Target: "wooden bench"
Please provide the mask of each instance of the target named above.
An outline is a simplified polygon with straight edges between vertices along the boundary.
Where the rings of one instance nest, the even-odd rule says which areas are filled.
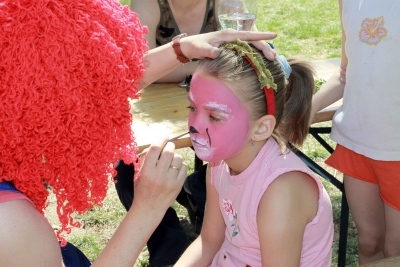
[[[359,266],[362,267],[399,267],[400,265],[400,255],[397,256],[384,259],[374,262],[362,265]]]

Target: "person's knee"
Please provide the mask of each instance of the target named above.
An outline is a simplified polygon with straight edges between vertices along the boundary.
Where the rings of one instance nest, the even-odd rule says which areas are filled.
[[[400,244],[389,244],[385,243],[384,249],[384,253],[385,257],[389,257],[396,256],[400,254]]]
[[[399,255],[400,253],[400,236],[397,234],[397,230],[396,233],[392,233],[388,232],[386,235],[384,247],[384,253],[385,257],[389,257]]]
[[[363,234],[359,233],[358,244],[360,253],[364,255],[365,256],[372,256],[381,251],[383,251],[385,238],[384,240],[384,235],[367,233]]]

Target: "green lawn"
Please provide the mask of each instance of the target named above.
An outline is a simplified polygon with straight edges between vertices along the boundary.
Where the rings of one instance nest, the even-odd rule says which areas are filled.
[[[259,31],[274,31],[279,35],[273,42],[279,53],[288,56],[300,55],[312,60],[340,57],[341,35],[337,0],[288,0],[274,1],[258,0],[259,8],[256,23]],[[76,216],[81,221],[84,229],[74,232],[68,239],[83,250],[93,261],[107,242],[118,224],[122,219],[125,213],[116,195],[115,190],[112,185],[102,208],[97,207],[84,215]],[[311,158],[319,163],[330,172],[340,178],[341,174],[327,167],[322,162],[330,155],[320,145],[309,137],[301,150]],[[336,266],[337,258],[337,226],[340,219],[340,192],[328,183],[324,182],[326,188],[331,197],[333,206],[335,227],[335,239],[333,255],[333,266]],[[349,230],[347,266],[357,266],[357,242],[354,224],[351,220]],[[179,150],[192,172],[193,170],[193,152],[189,150]],[[146,266],[148,261],[146,252],[142,258],[138,260],[135,266]],[[176,204],[174,206],[179,214],[186,216],[185,209]],[[121,0],[121,4],[128,4],[130,0]],[[324,138],[334,145],[327,136]],[[329,122],[322,125],[329,126]]]
[[[340,57],[340,52],[341,36],[338,5],[338,0],[286,0],[276,1],[258,0],[258,12],[256,22],[257,28],[261,31],[271,31],[275,32],[279,35],[273,42],[280,53],[287,56],[301,55],[311,59],[323,59]],[[123,4],[128,5],[131,0],[119,0]]]
[[[338,6],[337,0],[292,0],[272,1],[258,1],[259,8],[256,23],[259,30],[276,32],[278,36],[273,42],[280,53],[287,56],[302,55],[309,59],[323,59],[340,57],[341,36]]]

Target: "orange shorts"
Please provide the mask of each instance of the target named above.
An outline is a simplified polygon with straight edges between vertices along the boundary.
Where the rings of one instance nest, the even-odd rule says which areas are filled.
[[[379,185],[380,189],[380,195],[383,201],[395,209],[400,210],[400,161],[386,161],[374,160],[346,148],[338,144],[337,144],[336,148],[332,155],[326,160],[326,164],[327,164],[345,174],[363,181],[373,183]]]

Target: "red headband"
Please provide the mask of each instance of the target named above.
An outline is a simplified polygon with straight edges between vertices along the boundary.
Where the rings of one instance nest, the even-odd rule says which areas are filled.
[[[267,113],[267,115],[271,115],[275,116],[275,111],[276,107],[275,102],[274,91],[272,87],[270,87],[264,86],[263,89],[265,93],[266,97]],[[257,69],[251,60],[247,55],[244,55],[244,57],[250,64],[257,73]]]

